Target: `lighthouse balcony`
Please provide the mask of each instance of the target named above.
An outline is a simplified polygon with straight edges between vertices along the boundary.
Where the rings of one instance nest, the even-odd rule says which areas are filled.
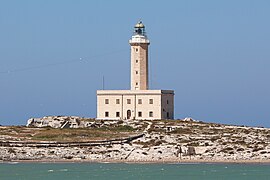
[[[134,35],[136,36],[132,36],[131,40],[129,40],[129,43],[148,43],[149,45],[150,41],[146,38],[148,37],[140,35]]]

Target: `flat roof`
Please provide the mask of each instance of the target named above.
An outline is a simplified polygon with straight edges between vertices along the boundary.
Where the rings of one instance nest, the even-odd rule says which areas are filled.
[[[169,94],[173,94],[174,96],[174,91],[172,90],[97,90],[97,95],[152,95]]]

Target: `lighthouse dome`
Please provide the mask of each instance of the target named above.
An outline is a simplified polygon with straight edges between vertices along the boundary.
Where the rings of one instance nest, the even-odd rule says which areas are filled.
[[[141,22],[143,21],[139,21],[135,26],[135,28],[144,28],[145,27],[143,23]]]

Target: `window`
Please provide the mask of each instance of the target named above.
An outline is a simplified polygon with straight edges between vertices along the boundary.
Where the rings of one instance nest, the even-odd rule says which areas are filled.
[[[109,117],[109,112],[105,112],[105,117]]]
[[[136,60],[136,63],[138,63],[138,60]]]
[[[116,117],[120,117],[120,112],[116,112]]]
[[[135,51],[138,52],[138,48],[135,48]]]
[[[149,117],[153,117],[153,112],[151,110],[149,113]]]
[[[169,116],[169,112],[167,112],[167,118],[171,117]]]
[[[136,82],[136,85],[138,85],[138,82]]]
[[[109,104],[109,99],[105,99],[105,104]]]
[[[167,100],[167,104],[169,104],[169,100]]]
[[[138,112],[138,117],[142,117],[142,112]]]
[[[138,104],[142,104],[142,99],[138,99]]]
[[[149,99],[149,104],[153,104],[153,99]]]
[[[131,99],[127,99],[127,104],[131,104]]]
[[[138,74],[138,71],[135,71],[136,74]]]
[[[120,104],[120,99],[116,99],[116,104]]]

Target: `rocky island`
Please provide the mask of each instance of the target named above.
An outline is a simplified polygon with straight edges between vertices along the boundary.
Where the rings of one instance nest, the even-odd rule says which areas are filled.
[[[107,120],[106,121],[72,116],[49,116],[41,118],[33,118],[29,119],[26,126],[0,126],[0,161],[73,161],[106,162],[270,162],[270,129],[261,127],[252,127],[228,125],[212,123],[208,123],[187,118],[180,120]]]

